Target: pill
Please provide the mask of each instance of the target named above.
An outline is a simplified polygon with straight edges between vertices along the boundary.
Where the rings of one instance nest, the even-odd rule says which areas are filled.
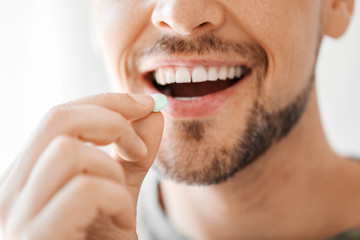
[[[154,94],[150,96],[154,99],[155,104],[153,110],[153,112],[158,112],[162,110],[166,107],[167,103],[167,99],[165,95],[161,94]]]

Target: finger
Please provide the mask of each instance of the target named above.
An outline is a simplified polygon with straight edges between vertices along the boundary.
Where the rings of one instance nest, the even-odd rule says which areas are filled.
[[[159,113],[154,113],[144,118],[137,121],[133,122],[133,126],[138,135],[141,137],[147,146],[148,152],[146,157],[138,161],[127,161],[120,157],[122,156],[117,155],[118,150],[121,146],[115,144],[115,150],[113,154],[115,155],[115,159],[119,161],[123,167],[125,174],[126,182],[131,192],[136,200],[141,185],[144,178],[147,172],[152,165],[158,151],[162,137],[164,125],[164,119],[162,113],[158,112]]]
[[[45,119],[45,122],[39,130],[39,138],[46,143],[47,142],[60,134],[65,134],[100,145],[106,145],[113,142],[118,142],[124,145],[128,144],[129,148],[134,145],[128,142],[138,141],[136,145],[140,145],[143,143],[129,123],[129,121],[120,114],[105,108],[94,105],[82,105],[80,106],[74,106],[54,109]],[[138,152],[143,149],[138,149]]]
[[[101,145],[106,145],[115,142],[122,145],[123,155],[124,158],[142,158],[147,152],[147,147],[127,120],[119,114],[108,109],[92,105],[82,105],[69,107],[53,112],[38,131],[38,133],[21,158],[16,167],[17,179],[13,179],[15,188],[21,189],[29,175],[35,163],[49,143],[58,135],[66,134],[86,141]]]
[[[53,239],[57,236],[61,239],[73,239],[73,236],[79,236],[79,233],[85,234],[86,230],[99,215],[105,215],[112,216],[116,225],[126,229],[135,228],[135,209],[131,204],[132,199],[125,188],[109,180],[86,176],[78,176],[66,185],[42,210],[35,218],[31,226],[31,232],[37,232],[42,235],[35,239]]]
[[[0,177],[0,189],[5,183],[7,178],[9,177],[14,166],[14,160],[10,165],[4,172]]]
[[[36,159],[42,151],[55,135],[69,132],[73,135],[78,135],[98,144],[108,145],[115,137],[119,137],[117,127],[120,123],[124,123],[124,119],[115,119],[110,117],[112,111],[118,112],[122,116],[127,120],[133,120],[141,118],[151,113],[154,106],[154,101],[152,97],[148,95],[139,95],[123,93],[106,93],[82,98],[66,104],[55,107],[45,118],[34,137],[30,141],[31,143],[36,142],[36,148],[31,144],[21,155],[31,159]],[[84,113],[87,121],[83,122],[78,118],[79,121],[75,121],[73,115],[82,115],[79,110],[81,105],[87,105],[93,104],[99,107],[97,111]],[[121,136],[126,136],[124,143],[130,146],[137,146],[138,150],[132,153],[137,154],[142,154],[146,151],[141,141],[138,141],[138,144],[131,144],[131,138],[134,137],[134,133],[129,135],[123,131]],[[92,136],[83,136],[81,130],[85,128],[94,135]],[[24,168],[25,175],[34,163],[30,162],[30,166]],[[20,161],[18,167],[24,167]],[[93,131],[98,129],[98,134]],[[107,109],[111,111],[104,113]],[[124,140],[123,137],[118,140]],[[70,126],[66,125],[67,122]]]
[[[0,184],[0,230],[3,226],[1,225],[4,224],[9,213],[11,206],[13,203],[12,199],[18,191],[19,190],[12,188],[11,176],[17,174],[14,172],[14,168],[15,162],[12,162],[12,163],[1,177]]]
[[[24,214],[20,217],[26,220],[35,216],[40,210],[51,198],[58,191],[71,179],[78,174],[83,174],[92,175],[105,178],[123,184],[125,183],[124,174],[123,170],[119,163],[117,162],[104,152],[96,148],[88,146],[77,140],[68,136],[60,136],[55,138],[37,162],[18,198],[19,211]]]
[[[85,97],[65,104],[65,106],[71,106],[87,104],[97,105],[111,110],[119,113],[124,116],[128,120],[137,120],[142,118],[146,116],[151,113],[154,107],[154,102],[153,98],[149,95],[138,94],[118,93],[105,93],[101,94],[95,95]]]

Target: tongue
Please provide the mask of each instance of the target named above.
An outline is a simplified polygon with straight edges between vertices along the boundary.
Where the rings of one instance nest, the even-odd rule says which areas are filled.
[[[212,82],[206,81],[208,82],[193,83],[189,83],[171,84],[168,86],[170,90],[171,95],[174,97],[193,97],[202,96],[216,92],[221,91],[231,86],[234,82],[235,81],[216,81]]]

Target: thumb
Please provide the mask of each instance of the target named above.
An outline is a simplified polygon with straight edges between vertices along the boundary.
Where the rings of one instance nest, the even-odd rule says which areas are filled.
[[[148,148],[148,152],[146,157],[140,160],[136,161],[126,161],[120,158],[117,153],[116,160],[118,160],[122,166],[124,170],[125,174],[125,180],[127,185],[130,192],[134,197],[134,199],[137,199],[142,182],[148,171],[152,165],[157,154],[160,144],[162,137],[164,125],[164,118],[161,112],[152,113],[144,118],[133,122],[132,123],[134,129],[137,134],[143,141]]]

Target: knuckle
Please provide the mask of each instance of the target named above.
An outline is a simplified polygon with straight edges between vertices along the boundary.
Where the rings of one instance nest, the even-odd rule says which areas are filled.
[[[103,101],[107,103],[107,106],[113,106],[114,104],[118,104],[122,101],[125,94],[121,93],[107,92],[103,93],[101,93],[100,96],[101,101]]]
[[[113,93],[109,92],[103,92],[105,93],[101,93],[100,96],[105,99],[112,99],[114,95]]]
[[[51,142],[47,148],[45,156],[42,160],[48,168],[50,168],[61,165],[66,166],[70,171],[70,168],[76,171],[79,169],[79,149],[78,151],[79,146],[79,142],[75,139],[69,136],[65,135],[57,135]]]
[[[83,175],[79,175],[75,177],[73,181],[73,191],[82,195],[82,194],[86,193],[95,192],[98,190],[98,185],[95,179],[92,178],[88,176]]]
[[[45,117],[46,121],[47,122],[51,124],[55,122],[59,121],[65,117],[67,113],[67,104],[62,104],[53,107],[48,111]]]
[[[65,135],[60,135],[56,137],[55,137],[51,144],[51,147],[55,149],[55,152],[60,153],[75,153],[76,151],[77,146],[76,142],[77,143],[72,137]]]

